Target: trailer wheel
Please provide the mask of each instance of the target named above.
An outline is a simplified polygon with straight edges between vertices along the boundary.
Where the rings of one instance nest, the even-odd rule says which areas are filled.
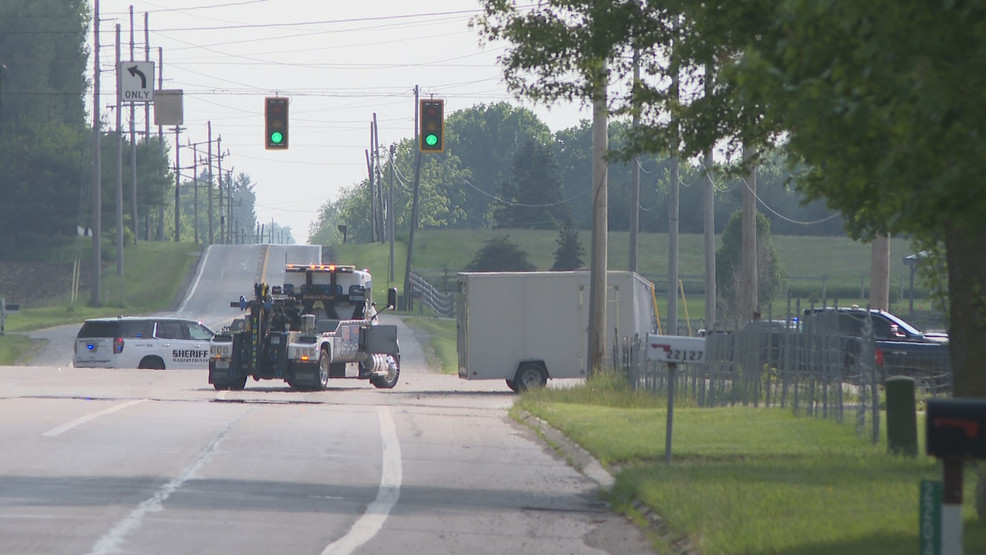
[[[317,391],[323,390],[327,388],[330,375],[331,361],[331,356],[329,350],[323,347],[320,352],[318,368],[318,371],[313,380],[313,389]]]
[[[391,389],[395,387],[399,381],[400,369],[400,354],[395,355],[388,355],[387,359],[388,367],[388,374],[371,376],[370,381],[375,387],[382,389]],[[393,364],[390,363],[393,359]]]
[[[521,364],[513,380],[519,391],[545,386],[547,382],[547,372],[541,364],[534,362],[527,362]]]

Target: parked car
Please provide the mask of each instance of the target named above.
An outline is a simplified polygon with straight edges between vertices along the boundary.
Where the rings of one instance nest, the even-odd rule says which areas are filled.
[[[78,368],[94,368],[189,369],[208,369],[209,343],[215,332],[200,322],[188,319],[159,317],[117,317],[113,318],[98,318],[86,320],[78,333],[74,350],[73,365]]]

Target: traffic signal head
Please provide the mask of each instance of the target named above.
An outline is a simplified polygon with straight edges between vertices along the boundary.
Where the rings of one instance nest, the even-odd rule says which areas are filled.
[[[265,148],[269,150],[274,149],[288,149],[288,99],[283,97],[269,97],[265,99]]]
[[[444,152],[444,100],[438,99],[422,99],[419,104],[419,119],[420,123],[419,142],[419,148],[420,152],[437,153]]]

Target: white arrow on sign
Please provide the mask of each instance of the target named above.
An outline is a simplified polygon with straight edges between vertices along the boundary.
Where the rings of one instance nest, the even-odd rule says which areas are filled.
[[[118,83],[118,101],[123,102],[153,102],[154,62],[146,61],[144,62],[120,62],[117,69]]]

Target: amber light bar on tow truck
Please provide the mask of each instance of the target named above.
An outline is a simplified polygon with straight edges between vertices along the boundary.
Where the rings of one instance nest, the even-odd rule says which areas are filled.
[[[355,270],[355,266],[351,265],[340,265],[310,264],[306,265],[296,264],[286,264],[286,271],[303,271],[307,269],[319,271],[339,272],[346,273],[351,273]]]

